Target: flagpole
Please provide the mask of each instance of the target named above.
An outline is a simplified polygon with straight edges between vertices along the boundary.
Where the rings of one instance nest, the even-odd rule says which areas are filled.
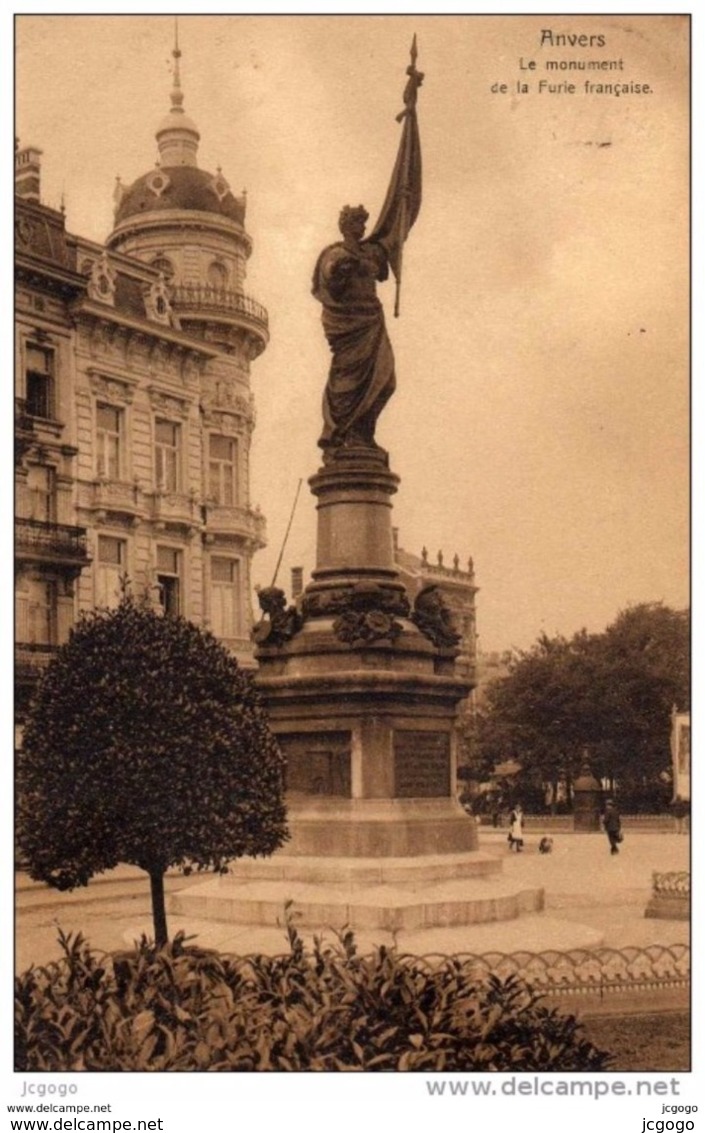
[[[400,298],[403,263],[403,247],[406,236],[406,227],[409,192],[410,150],[412,142],[412,136],[406,121],[403,129],[406,131],[404,157],[403,155],[402,195],[400,215],[400,228],[401,238],[397,263],[394,317],[399,317],[400,311]],[[410,115],[415,115],[416,94],[419,83],[423,76],[419,76],[416,68],[417,50],[416,34],[414,34],[410,51],[411,64],[406,73],[411,77],[404,95],[405,110],[397,116],[397,120],[404,120]]]
[[[298,484],[288,523],[277,563],[272,580],[271,587],[275,585],[286,545],[292,524],[303,478],[299,478]]]
[[[394,317],[398,319],[400,312],[400,300],[401,284],[403,264],[403,245],[404,241],[402,240],[399,249],[395,296]],[[400,228],[403,234],[406,226],[406,220],[408,197],[408,146],[405,155],[405,177],[404,188],[402,191],[401,214],[400,212],[401,220]]]

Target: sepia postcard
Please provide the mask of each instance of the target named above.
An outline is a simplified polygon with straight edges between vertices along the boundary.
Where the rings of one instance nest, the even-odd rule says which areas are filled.
[[[279,1114],[259,1072],[275,1072],[281,1097],[310,1106],[312,1078],[343,1083],[308,1126],[350,1128],[344,1071],[363,1071],[363,1106],[390,1098],[383,1072],[411,1072],[424,1124],[452,1094],[503,1120],[562,1120],[585,1095],[642,1132],[696,1129],[691,1026],[691,485],[691,19],[684,14],[53,14],[27,11],[14,16],[14,215],[15,675],[14,963],[16,998],[12,1129],[145,1129],[228,1128],[229,1078],[163,1071],[239,1071],[244,1097]]]

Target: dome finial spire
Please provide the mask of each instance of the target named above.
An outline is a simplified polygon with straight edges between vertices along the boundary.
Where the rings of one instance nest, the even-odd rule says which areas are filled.
[[[179,61],[182,53],[179,46],[178,31],[178,16],[174,16],[174,47],[172,51],[172,55],[174,60],[173,83],[171,94],[171,100],[172,106],[175,111],[182,112],[183,97],[183,93],[181,89],[180,66]]]

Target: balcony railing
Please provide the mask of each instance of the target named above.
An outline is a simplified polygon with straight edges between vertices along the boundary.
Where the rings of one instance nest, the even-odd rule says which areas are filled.
[[[247,507],[222,506],[208,502],[205,512],[206,527],[205,531],[206,539],[220,534],[229,535],[238,535],[253,539],[262,547],[266,545],[266,520],[259,510]]]
[[[182,493],[158,489],[144,494],[149,506],[148,516],[156,524],[171,524],[183,526],[192,534],[202,525],[201,509],[196,492]]]
[[[86,528],[51,523],[25,518],[17,518],[15,528],[16,548],[17,554],[44,559],[56,559],[62,561],[68,561],[82,565],[89,561],[86,532]]]
[[[117,481],[98,479],[90,487],[90,493],[81,492],[81,503],[86,496],[86,505],[94,510],[122,514],[134,518],[141,516],[143,509],[142,490],[138,483],[134,482]]]
[[[201,284],[187,284],[172,287],[171,292],[171,303],[178,313],[206,311],[244,317],[268,333],[268,314],[266,308],[246,294],[228,289],[223,289]]]
[[[18,642],[15,647],[15,680],[17,685],[24,684],[34,684],[41,672],[46,668],[57,652],[58,646],[46,643],[26,643]]]

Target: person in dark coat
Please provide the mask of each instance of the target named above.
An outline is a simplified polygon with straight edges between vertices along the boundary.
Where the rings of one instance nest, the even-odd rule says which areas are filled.
[[[603,819],[603,826],[608,838],[610,848],[610,852],[613,856],[619,852],[619,844],[622,840],[621,823],[621,819],[618,811],[613,801],[608,799]]]

